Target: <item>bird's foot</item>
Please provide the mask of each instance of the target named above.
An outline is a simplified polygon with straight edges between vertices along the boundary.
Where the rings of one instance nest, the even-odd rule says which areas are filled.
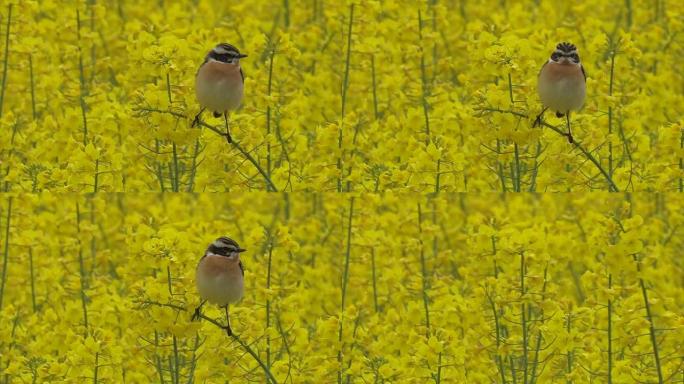
[[[567,136],[568,140],[569,143],[572,144],[574,143],[574,139],[571,133],[568,133],[564,135]]]
[[[192,125],[191,123],[191,128],[194,128],[195,126],[200,124],[200,114],[197,114],[193,120]]]
[[[224,136],[229,144],[232,144],[233,143],[232,138],[229,132],[226,132],[224,135]]]
[[[231,328],[230,325],[229,325],[222,327],[226,332],[228,336],[233,336],[233,333]]]
[[[558,112],[556,112],[556,117],[560,118],[564,116],[564,113]]]
[[[192,315],[191,321],[193,321],[197,320],[201,318],[201,311],[200,307],[197,307],[194,312],[193,317]]]
[[[538,114],[534,122],[532,127],[541,126],[542,122],[542,115],[540,114],[539,116]]]

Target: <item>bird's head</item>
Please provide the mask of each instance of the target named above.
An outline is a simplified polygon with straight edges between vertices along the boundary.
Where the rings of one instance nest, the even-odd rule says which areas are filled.
[[[235,259],[239,258],[239,254],[247,250],[240,248],[238,244],[233,240],[227,237],[220,237],[210,244],[204,254],[212,254],[227,257],[231,259]]]
[[[563,42],[558,44],[556,48],[553,52],[550,57],[550,61],[562,64],[571,64],[580,65],[580,60],[576,46],[567,42]]]
[[[205,62],[211,60],[231,64],[239,64],[239,60],[246,57],[248,55],[240,53],[238,49],[234,46],[230,44],[224,43],[220,43],[213,48],[207,55],[205,58]]]

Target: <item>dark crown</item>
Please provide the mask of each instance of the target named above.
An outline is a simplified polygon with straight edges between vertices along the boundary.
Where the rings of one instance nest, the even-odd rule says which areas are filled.
[[[226,53],[238,54],[240,53],[238,49],[234,46],[230,44],[226,43],[221,43],[214,47],[212,51],[219,54],[228,54]]]
[[[235,248],[239,248],[239,246],[236,241],[227,237],[223,236],[224,237],[220,237],[214,242],[217,243],[221,243],[227,246],[231,245],[235,247]]]
[[[240,248],[238,244],[233,240],[227,237],[220,237],[209,245],[205,253],[210,253],[227,256],[231,253],[239,250]]]
[[[562,42],[557,45],[556,49],[561,51],[564,52],[569,52],[574,51],[576,50],[576,46],[570,43],[566,42]]]

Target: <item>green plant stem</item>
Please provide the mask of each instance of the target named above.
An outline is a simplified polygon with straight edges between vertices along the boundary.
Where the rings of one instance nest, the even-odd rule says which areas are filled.
[[[507,192],[507,188],[506,184],[505,179],[503,164],[497,159],[498,168],[498,172],[497,173],[499,177],[501,183],[501,187],[503,192]],[[501,143],[500,139],[497,138],[497,153],[501,153]]]
[[[354,6],[353,2],[350,6],[350,12],[347,37],[347,50],[346,55],[344,77],[342,87],[341,114],[341,120],[339,129],[338,144],[338,148],[340,152],[337,163],[337,166],[340,176],[338,176],[338,192],[342,192],[342,181],[341,177],[343,165],[342,160],[343,155],[342,152],[343,139],[344,121],[346,110],[346,101],[349,82],[349,75],[351,51],[353,19],[354,15]]]
[[[271,188],[272,191],[277,192],[278,190],[275,186],[270,178],[257,161],[234,140],[230,144],[237,149],[248,161],[254,165],[257,170],[262,176],[266,182]],[[168,114],[180,118],[187,119],[187,116],[177,112],[152,108],[141,108],[136,110],[142,112]],[[198,124],[209,129],[222,137],[225,137],[225,133],[219,129],[200,120]]]
[[[273,62],[274,62],[275,51],[275,47],[271,47],[271,51],[269,57],[269,75],[268,80],[267,93],[269,97],[269,103],[267,107],[266,120],[267,130],[267,134],[270,138],[271,130],[271,112],[270,97],[272,93]],[[267,142],[267,163],[266,172],[270,178],[271,175],[271,148],[270,139]]]
[[[523,383],[528,384],[528,378],[527,374],[528,370],[528,342],[529,344],[528,336],[527,321],[525,303],[525,287],[524,283],[525,271],[525,261],[524,252],[520,252],[520,291],[521,309],[522,323],[521,321],[522,331],[523,357],[522,356],[523,364]]]
[[[79,42],[78,50],[79,54],[79,75],[80,93],[79,98],[82,115],[83,129],[83,143],[84,147],[87,145],[88,141],[87,106],[85,99],[88,92],[86,87],[83,61],[82,50],[80,44],[80,40],[81,36],[80,31],[81,25],[79,9],[76,10],[77,14],[77,34]]]
[[[509,364],[511,371],[512,384],[517,384],[516,371],[514,363],[513,356],[511,355],[509,355]]]
[[[171,356],[168,356],[167,360],[168,364],[168,370],[170,373],[171,379],[171,383],[173,384],[177,384],[175,381],[175,377],[173,374],[174,370],[173,365],[173,363],[171,359]]]
[[[347,244],[345,254],[345,261],[342,279],[341,296],[341,311],[338,337],[338,341],[340,345],[340,348],[338,352],[337,358],[339,366],[338,371],[338,384],[341,384],[342,380],[342,340],[343,336],[344,314],[346,299],[346,294],[348,282],[350,256],[351,252],[351,241],[353,217],[354,205],[355,198],[352,196],[350,199],[350,204],[347,231]]]
[[[436,169],[435,184],[435,188],[434,193],[437,194],[439,193],[440,189],[440,185],[441,167],[441,158],[437,160]]]
[[[640,278],[639,280],[646,311],[646,315],[649,322],[649,329],[650,337],[652,345],[655,364],[658,377],[658,383],[663,384],[664,380],[662,372],[655,327],[649,301],[647,292],[643,278]],[[637,272],[640,273],[641,272],[640,263],[635,254],[634,258],[637,265]]]
[[[429,298],[427,292],[429,288],[429,284],[427,275],[427,271],[423,244],[422,237],[422,212],[420,202],[417,206],[418,212],[418,223],[420,246],[420,261],[421,265],[422,287],[422,298],[424,306],[426,325],[426,339],[429,339],[431,330],[429,312]]]
[[[32,307],[34,314],[37,310],[36,300],[35,289],[35,278],[34,273],[33,256],[32,247],[29,247],[29,259],[30,269],[31,289]]]
[[[608,325],[608,373],[607,371],[608,384],[612,384],[612,367],[613,363],[612,338],[612,301],[610,298],[607,305],[608,313],[607,319]],[[609,290],[612,289],[612,274],[608,274],[608,286]]]
[[[268,254],[267,274],[266,289],[270,292],[271,283],[272,261],[273,240],[269,238],[270,244]],[[266,364],[270,369],[271,365],[271,342],[269,333],[267,331],[266,338],[266,342],[267,346],[266,351]],[[271,305],[270,300],[267,295],[266,304],[266,329],[270,328]]]
[[[176,335],[172,335],[173,355],[173,361],[170,361],[169,364],[171,368],[172,382],[175,384],[180,384],[180,362],[178,346],[178,341]],[[166,269],[167,275],[167,285],[170,297],[173,297],[174,293],[173,294],[172,275],[170,270],[170,266],[167,265]]]
[[[173,166],[173,183],[172,187],[174,192],[178,192],[180,191],[179,184],[179,176],[180,178],[179,171],[179,161],[177,151],[177,146],[174,140],[172,143]]]
[[[609,96],[612,96],[613,92],[614,73],[615,59],[615,49],[613,49],[611,53],[610,80],[609,78]],[[612,178],[613,172],[613,151],[612,142],[609,138],[608,145],[609,156],[608,161],[608,173]],[[608,123],[609,135],[613,134],[612,133],[613,113],[612,106],[609,106],[608,111]]]
[[[572,374],[573,364],[573,351],[569,350],[567,354],[567,374],[570,375]],[[572,314],[568,313],[566,327],[566,329],[569,336],[571,334],[571,330]],[[568,378],[567,383],[568,384],[572,384],[572,380]]]
[[[521,168],[519,152],[519,148],[517,143],[514,143],[515,168],[515,172],[514,187],[516,192],[521,192]]]
[[[93,182],[93,193],[97,193],[98,192],[99,180],[99,159],[98,157],[95,161],[94,184]]]
[[[541,347],[541,343],[542,339],[543,339],[541,330],[540,329],[537,333],[536,345],[535,349],[535,353],[533,362],[532,369],[530,376],[530,383],[532,384],[536,384],[537,373],[536,372],[538,366],[539,358],[539,352]]]
[[[375,251],[375,247],[371,248],[371,262],[373,293],[374,310],[377,314],[379,311],[378,301],[377,294],[377,284],[376,274]]]
[[[3,254],[2,280],[0,283],[0,311],[3,307],[4,289],[6,283],[9,253],[10,233],[11,217],[13,196],[8,197],[8,205],[6,219],[5,238]]]
[[[424,53],[422,47],[422,18],[420,8],[418,11],[418,19],[419,43],[421,46],[421,60],[420,64],[421,70],[422,103],[424,115],[426,138],[425,144],[427,145],[430,143],[431,133],[430,134],[429,113],[429,105],[428,100],[429,92],[427,82],[427,77],[425,65],[425,60]]]
[[[155,356],[156,368],[159,375],[159,382],[163,384],[165,383],[162,365],[161,360],[161,358],[158,352],[156,352],[159,346],[159,335],[156,329],[155,330]]]
[[[96,384],[98,383],[98,378],[99,360],[99,352],[96,352],[95,355],[95,360],[93,378],[93,383]]]
[[[375,55],[371,55],[371,74],[373,93],[373,98],[374,116],[377,121],[379,119],[378,104],[377,91],[376,78],[375,59]]]
[[[684,192],[684,176],[680,176],[679,179],[679,192]],[[679,160],[679,166],[680,170],[684,175],[684,157],[680,157]],[[684,149],[684,131],[682,131],[680,138],[680,149]]]
[[[173,172],[172,189],[175,193],[180,191],[180,177],[179,162],[178,151],[177,146],[175,140],[172,143]],[[170,79],[170,74],[167,71],[166,75],[167,95],[169,105],[173,104],[172,97]]]
[[[83,249],[80,237],[80,208],[78,202],[76,204],[76,220],[78,248],[79,265],[80,285],[80,295],[82,304],[82,308],[84,320],[84,334],[83,336],[85,339],[88,335],[89,324],[88,323],[87,298],[86,291],[88,287],[88,283],[86,279],[85,265],[83,255]]]
[[[195,141],[195,145],[192,160],[192,165],[190,171],[190,175],[188,184],[187,188],[187,192],[193,192],[194,188],[194,184],[196,175],[196,171],[198,166],[197,159],[200,152],[200,143],[198,137]]]
[[[272,384],[277,384],[277,382],[270,370],[266,365],[259,357],[254,350],[234,333],[228,337],[230,337],[240,345],[258,364],[262,368],[264,372],[271,381]],[[169,303],[163,303],[151,301],[146,301],[137,303],[143,306],[153,305],[171,308],[180,311],[188,312],[187,307]],[[225,329],[225,326],[220,323],[216,320],[201,313],[199,316],[202,319],[207,321],[223,330]]]
[[[501,383],[506,384],[507,382],[505,375],[505,371],[501,355],[499,350],[501,343],[501,339],[499,319],[498,312],[494,301],[491,295],[487,294],[488,299],[491,307],[494,318],[495,325],[496,345],[497,349],[495,357],[497,365],[501,378]]]
[[[162,193],[165,192],[163,168],[162,164],[158,161],[156,161],[156,165],[157,167],[156,171],[156,175],[158,179],[160,187],[160,190]],[[159,139],[155,139],[155,150],[157,154],[160,152],[160,143]]]
[[[29,70],[30,78],[31,94],[32,114],[33,120],[37,119],[36,105],[35,96],[35,86],[34,77],[33,66],[32,55],[29,55]]]
[[[173,372],[172,370],[174,384],[179,384],[180,382],[180,363],[177,337],[174,334],[172,338],[173,348],[173,359],[174,357],[173,364]]]
[[[283,0],[284,10],[285,8],[284,17],[284,23],[286,28],[289,28],[290,24],[290,13],[289,0]]]
[[[0,117],[1,119],[3,114],[4,96],[7,82],[7,78],[9,59],[9,41],[11,21],[13,3],[8,4],[8,10],[7,25],[5,39],[4,62],[3,68],[3,72],[2,85],[0,89]]]
[[[573,145],[582,152],[587,159],[594,164],[599,171],[605,178],[609,185],[609,191],[615,192],[619,192],[619,190],[611,177],[601,165],[595,157],[582,146],[580,142],[574,139]],[[529,119],[528,115],[520,112],[509,110],[505,110],[494,108],[481,108],[479,111],[503,113],[508,113],[519,117]],[[567,137],[567,133],[543,121],[542,121],[541,124],[551,129],[562,136]]]
[[[188,375],[188,379],[187,383],[190,384],[194,383],[194,373],[196,368],[197,360],[197,351],[200,345],[200,340],[199,333],[196,333],[194,346],[192,352],[192,357],[191,362],[190,371]]]
[[[541,155],[542,149],[541,143],[540,140],[537,140],[537,145],[534,163],[530,180],[530,185],[528,191],[529,192],[535,192],[536,190],[536,180],[538,172],[538,169],[540,164],[538,160],[540,155]]]

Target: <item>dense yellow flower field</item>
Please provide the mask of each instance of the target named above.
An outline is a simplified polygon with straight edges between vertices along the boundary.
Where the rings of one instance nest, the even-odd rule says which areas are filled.
[[[684,196],[678,194],[625,196],[603,193],[579,195],[446,195],[419,198],[412,195],[270,194],[264,192],[236,195],[217,194],[56,196],[49,194],[17,196],[3,200],[0,213],[4,249],[0,320],[0,365],[8,382],[108,382],[112,383],[265,382],[267,369],[277,383],[391,383],[533,383],[588,383],[681,382],[684,338],[683,236]],[[190,322],[192,310],[200,302],[193,283],[195,262],[217,234],[230,233],[245,247],[246,294],[241,303],[231,306],[234,338],[209,321]],[[224,324],[223,311],[207,306],[206,318]]]
[[[525,1],[408,0],[106,1],[0,0],[0,383],[478,383],[684,383],[684,75],[684,3],[669,1]],[[226,335],[224,310],[207,305],[200,322],[190,319],[200,301],[195,284],[195,266],[208,244],[226,234],[244,246],[246,297],[230,307],[234,336]],[[220,42],[232,43],[249,56],[240,61],[246,77],[243,106],[229,116],[233,143],[226,142],[224,120],[205,112],[198,127],[190,124],[200,109],[195,97],[195,75],[207,52]],[[587,75],[587,97],[582,110],[570,114],[575,143],[566,140],[566,120],[548,111],[540,127],[532,124],[542,107],[536,91],[538,71],[561,40],[576,44]]]
[[[680,60],[684,55],[684,4],[664,1],[538,2],[483,1],[271,1],[227,2],[221,1],[77,2],[1,0],[2,76],[0,106],[0,177],[5,191],[242,191],[257,190],[300,191],[585,191],[590,190],[671,191],[684,189],[683,79]],[[230,145],[212,130],[224,131],[224,121],[206,114],[203,127],[190,129],[190,122],[199,109],[194,92],[194,76],[206,53],[221,40],[232,43],[250,56],[242,61],[246,78],[244,106],[230,117],[235,145]],[[548,113],[543,127],[531,128],[541,105],[536,94],[536,75],[559,41],[575,42],[587,73],[587,99],[581,112],[571,114],[576,144],[565,141],[565,120]]]

